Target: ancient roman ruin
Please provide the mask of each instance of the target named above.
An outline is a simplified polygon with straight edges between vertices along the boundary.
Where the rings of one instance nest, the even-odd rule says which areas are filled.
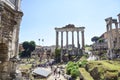
[[[17,58],[16,58],[18,54],[19,49],[18,48],[19,34],[20,24],[23,14],[23,13],[20,9],[21,0],[0,0],[0,80],[9,80],[13,78],[11,77],[15,77],[14,74],[16,70],[16,64],[17,66],[16,62]]]
[[[63,32],[66,32],[66,53],[68,53],[68,43],[69,45],[68,40],[68,32],[72,32],[72,51],[74,54],[74,46],[75,48],[74,43],[74,33],[76,30],[77,34],[77,48],[78,50],[77,51],[79,55],[80,46],[79,37],[79,33],[81,30],[81,35],[82,41],[81,39],[82,43],[81,41],[82,45],[82,47],[80,48],[84,49],[84,43],[85,45],[84,40],[84,31],[85,27],[76,27],[72,24],[69,24],[64,27],[60,28],[55,28],[56,32],[56,48],[58,48],[59,44],[59,31],[61,34],[61,60],[62,62],[63,50],[63,39],[64,41],[63,36]]]
[[[108,38],[107,36],[108,48],[108,56],[112,59],[114,57],[114,53],[113,55],[115,49],[119,49],[120,47],[119,43],[120,45],[120,38],[119,33],[120,35],[119,29],[120,25],[120,14],[118,14],[118,18],[119,21],[117,21],[117,19],[112,19],[112,17],[110,17],[105,19],[106,23],[107,34]],[[115,33],[112,32],[113,30],[112,31],[113,27],[112,29],[113,24],[112,26],[113,22],[115,25]],[[116,34],[115,36],[113,35]]]

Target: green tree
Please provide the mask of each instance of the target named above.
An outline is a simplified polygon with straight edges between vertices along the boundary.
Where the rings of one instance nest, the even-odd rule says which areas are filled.
[[[74,68],[74,69],[71,70],[71,76],[74,78],[78,78],[76,77],[80,75],[80,74],[79,70]]]
[[[67,74],[72,76],[72,78],[77,78],[78,75],[79,77],[80,71],[79,73],[79,68],[78,63],[72,62],[71,61],[69,62],[68,63],[66,67],[66,72]]]
[[[24,42],[23,42],[22,46],[26,52],[27,49],[29,49],[29,43],[30,42],[26,41]]]
[[[36,45],[34,41],[30,41],[29,44],[29,49],[31,52],[35,50],[35,47]]]
[[[93,42],[97,42],[98,39],[99,41],[99,37],[97,36],[93,36],[95,37],[91,38],[92,43]]]
[[[98,41],[99,43],[103,43],[104,41],[103,37],[102,39],[101,37]]]
[[[73,67],[74,67],[74,63],[71,61],[69,62],[68,63],[66,68],[66,72],[69,76],[70,74],[70,73]]]
[[[20,53],[20,57],[31,57],[31,52],[35,50],[36,45],[34,41],[29,41],[31,42],[25,41],[25,43],[24,41],[22,45],[24,49],[25,50]]]
[[[60,62],[60,55],[61,49],[55,49],[55,60],[57,63]]]

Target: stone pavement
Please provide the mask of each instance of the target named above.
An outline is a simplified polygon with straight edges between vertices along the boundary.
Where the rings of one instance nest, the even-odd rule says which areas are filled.
[[[54,76],[54,70],[56,68],[55,65],[54,65],[52,69],[52,74],[49,76],[47,80],[68,80],[66,79],[65,78],[62,74],[62,71],[60,69],[60,77],[58,73],[57,74],[56,72]],[[49,66],[48,68],[50,68]],[[59,66],[60,66],[60,65],[59,64]]]
[[[65,79],[63,75],[61,75],[61,73],[59,78],[59,74],[55,75],[52,73],[48,78],[47,80],[56,80],[54,79],[59,80],[68,80],[66,79]]]

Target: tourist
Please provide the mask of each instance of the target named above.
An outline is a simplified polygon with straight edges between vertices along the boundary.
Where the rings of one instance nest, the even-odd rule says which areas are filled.
[[[60,69],[58,72],[60,78]]]
[[[56,67],[54,70],[54,76],[56,73]]]
[[[52,65],[50,66],[51,68],[52,71]]]
[[[61,68],[57,67],[57,72],[60,78],[60,69]]]

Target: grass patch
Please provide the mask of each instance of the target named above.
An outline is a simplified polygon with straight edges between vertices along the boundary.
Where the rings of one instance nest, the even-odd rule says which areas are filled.
[[[120,64],[117,63],[119,62],[114,61],[110,61],[110,64],[109,61],[91,61],[88,63],[93,65],[91,66],[92,68],[98,66],[103,65],[104,67],[109,69],[110,70],[120,70]],[[112,62],[112,63],[111,64],[111,62]]]
[[[93,49],[90,47],[85,47],[85,50],[89,51]]]
[[[87,60],[87,57],[86,56],[82,56],[79,61]]]
[[[18,66],[23,70],[26,70],[24,69],[29,70],[32,66],[32,64],[26,64]]]
[[[88,72],[83,68],[79,68],[80,73],[82,76],[84,80],[94,80]]]
[[[93,77],[95,79],[99,77],[101,79],[99,80],[109,79],[114,80],[118,80],[118,78],[120,74],[119,71],[120,73],[120,63],[117,61],[110,61],[104,60],[106,61],[89,61],[86,66],[86,69],[89,73],[90,71],[90,73]],[[96,76],[98,77],[95,77]]]

